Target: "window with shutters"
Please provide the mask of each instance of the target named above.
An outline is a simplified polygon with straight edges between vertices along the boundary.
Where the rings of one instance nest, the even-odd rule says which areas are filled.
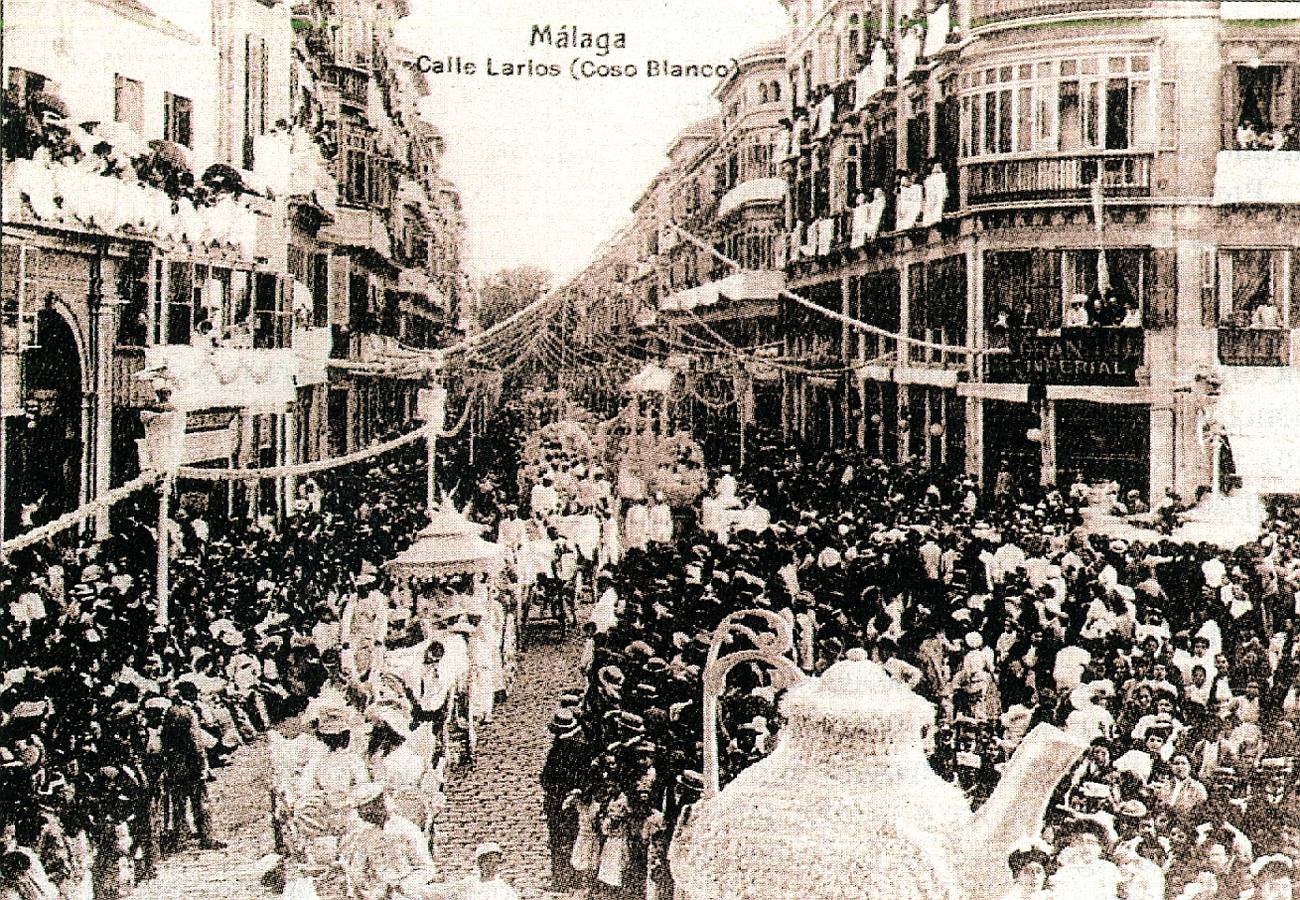
[[[144,135],[144,110],[143,87],[142,82],[117,74],[115,78],[114,107],[114,120],[128,126],[139,135]]]
[[[1227,327],[1250,328],[1284,328],[1289,322],[1290,290],[1292,254],[1285,250],[1263,249],[1230,249],[1218,253],[1218,301],[1219,325]]]
[[[1096,250],[1066,250],[1063,277],[1063,292],[1065,299],[1063,323],[1070,326],[1109,326],[1142,327],[1148,306],[1151,272],[1151,250],[1142,248],[1108,248],[1103,256]]]
[[[193,143],[192,122],[193,109],[191,99],[167,91],[164,95],[164,139],[183,146],[191,147]]]
[[[256,138],[267,131],[267,98],[268,62],[265,38],[247,34],[244,41],[243,54],[243,133],[242,137],[243,153],[243,167],[250,170],[255,166],[254,147]]]

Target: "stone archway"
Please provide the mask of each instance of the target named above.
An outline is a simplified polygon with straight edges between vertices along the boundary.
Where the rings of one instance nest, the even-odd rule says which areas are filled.
[[[26,417],[13,419],[9,434],[7,475],[10,497],[8,513],[15,518],[18,531],[46,522],[78,506],[81,493],[83,445],[83,380],[79,344],[71,324],[56,310],[47,307],[39,313],[36,344],[23,353],[23,380]]]

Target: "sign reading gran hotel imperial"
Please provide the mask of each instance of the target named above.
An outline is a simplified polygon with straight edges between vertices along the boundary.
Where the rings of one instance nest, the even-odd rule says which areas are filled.
[[[1041,333],[1034,329],[1015,329],[1009,336],[1008,353],[989,355],[987,380],[1000,383],[1025,383],[1124,386],[1137,385],[1136,374],[1144,358],[1144,336],[1141,328],[1065,327],[1054,333]]]

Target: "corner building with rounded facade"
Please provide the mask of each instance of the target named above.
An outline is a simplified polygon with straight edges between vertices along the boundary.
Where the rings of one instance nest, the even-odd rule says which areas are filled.
[[[1157,498],[1168,487],[1191,499],[1199,487],[1238,481],[1266,493],[1300,491],[1300,454],[1279,453],[1300,421],[1300,385],[1293,339],[1300,311],[1300,4],[1288,2],[1141,0],[784,0],[792,23],[786,55],[792,98],[788,121],[788,285],[805,300],[909,338],[907,345],[842,325],[787,299],[781,311],[787,352],[825,371],[785,380],[785,427],[815,442],[865,445],[892,459],[916,454],[932,465],[963,467],[988,483],[1000,468],[1047,483],[1111,480]]]

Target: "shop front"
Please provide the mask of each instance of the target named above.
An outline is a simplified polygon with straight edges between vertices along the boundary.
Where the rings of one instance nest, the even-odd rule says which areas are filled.
[[[1009,333],[1007,352],[988,356],[985,363],[985,384],[973,386],[982,397],[982,467],[985,486],[996,484],[998,473],[1005,470],[1022,483],[1028,477],[1065,487],[1081,476],[1089,484],[1117,481],[1122,491],[1137,490],[1144,497],[1149,496],[1152,447],[1151,405],[1147,389],[1139,385],[1139,372],[1144,361],[1145,337],[1141,328],[1111,327],[1070,327],[1049,331],[1021,329]]]

